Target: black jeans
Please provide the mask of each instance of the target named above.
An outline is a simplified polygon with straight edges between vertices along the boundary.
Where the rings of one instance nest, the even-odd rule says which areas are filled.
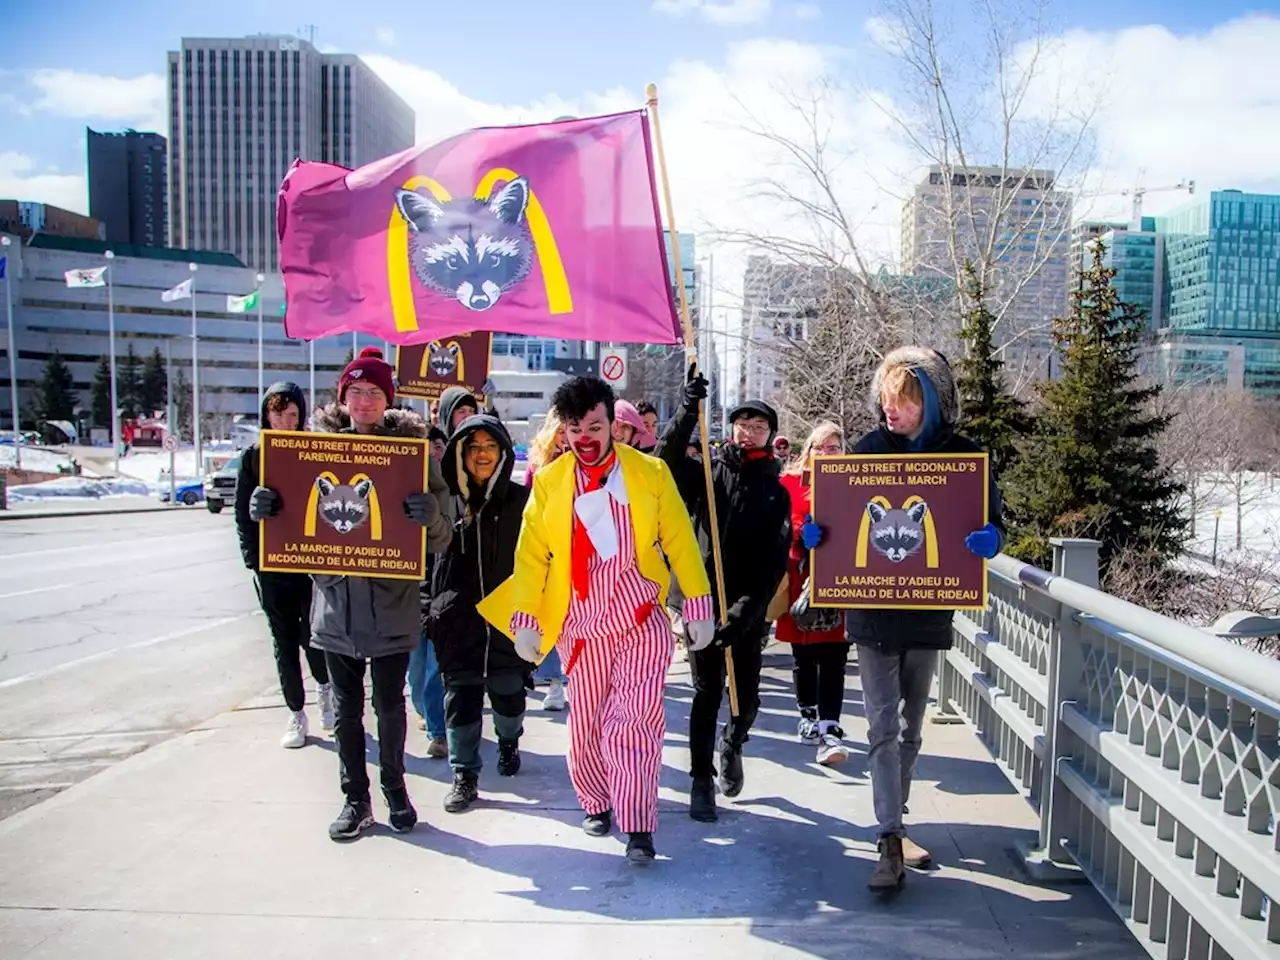
[[[845,686],[845,671],[850,645],[842,641],[803,644],[799,643],[792,644],[793,661],[793,675],[797,704],[801,709],[817,707],[818,719],[838,723],[841,715]]]
[[[312,676],[318,684],[328,684],[329,678],[324,652],[310,646],[310,624],[313,586],[310,576],[291,574],[256,573],[255,586],[260,604],[267,618],[273,641],[274,653],[282,693],[289,710],[296,712],[302,710],[305,703],[305,691],[299,654],[305,653]]]
[[[341,789],[349,802],[370,802],[370,783],[366,765],[365,733],[363,719],[365,703],[364,684],[366,661],[327,651],[326,656],[334,691],[336,716],[335,735],[339,757]],[[404,753],[407,727],[404,688],[410,653],[406,652],[367,660],[372,676],[372,699],[377,721],[380,779],[384,791],[404,789]]]
[[[703,650],[691,653],[689,660],[695,692],[690,713],[689,743],[691,756],[691,777],[715,777],[714,757],[717,719],[726,688],[725,648],[713,644]],[[748,741],[748,735],[759,711],[759,687],[763,653],[761,641],[767,626],[763,623],[747,631],[731,646],[740,714],[736,719],[729,717],[724,728],[723,740],[738,749]]]

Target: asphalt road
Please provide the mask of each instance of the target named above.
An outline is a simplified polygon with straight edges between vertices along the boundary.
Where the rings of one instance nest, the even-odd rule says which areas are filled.
[[[258,609],[251,578],[240,560],[231,516],[193,508],[176,513],[46,518],[0,522],[0,819],[47,797],[149,745],[182,732],[273,687],[274,670],[266,624]]]

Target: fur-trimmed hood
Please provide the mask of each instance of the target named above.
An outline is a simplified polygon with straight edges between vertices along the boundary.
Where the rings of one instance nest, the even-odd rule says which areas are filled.
[[[426,439],[428,435],[428,425],[422,416],[410,410],[395,408],[390,408],[385,412],[382,424],[374,433],[378,435]],[[348,409],[339,404],[331,403],[320,407],[315,411],[311,419],[311,429],[318,432],[335,433],[347,432],[353,429]]]
[[[868,399],[869,409],[881,424],[885,421],[879,400],[884,379],[891,368],[902,366],[912,369],[917,375],[922,373],[928,377],[937,394],[939,413],[944,424],[954,426],[960,418],[961,410],[960,397],[951,367],[943,355],[931,349],[917,346],[904,346],[894,350],[885,356],[872,379]]]

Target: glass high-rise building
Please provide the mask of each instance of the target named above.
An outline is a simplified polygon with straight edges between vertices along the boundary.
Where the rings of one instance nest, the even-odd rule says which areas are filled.
[[[1154,219],[1155,230],[1163,242],[1161,336],[1177,360],[1170,365],[1180,378],[1193,377],[1245,388],[1261,396],[1280,397],[1280,196],[1222,189]]]
[[[298,37],[264,35],[238,39],[183,38],[180,50],[168,53],[170,240],[174,246],[233,253],[249,267],[273,273],[278,267],[275,215],[278,186],[295,158],[324,161],[355,168],[413,146],[415,119],[414,111],[355,55],[322,53]]]
[[[1116,270],[1112,284],[1120,299],[1139,308],[1144,314],[1147,331],[1153,332],[1159,329],[1163,315],[1164,237],[1156,231],[1154,218],[1144,217],[1139,224],[1105,234],[1101,238],[1104,247],[1103,264]],[[1084,250],[1084,268],[1092,263],[1092,251]]]

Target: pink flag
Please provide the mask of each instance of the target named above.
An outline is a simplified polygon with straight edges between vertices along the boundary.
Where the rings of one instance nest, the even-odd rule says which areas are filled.
[[[286,292],[286,332],[303,340],[357,330],[398,344],[420,343],[459,333],[493,331],[557,338],[673,344],[683,340],[673,303],[653,175],[647,113],[637,112],[527,126],[475,129],[430,147],[416,147],[353,171],[331,164],[297,161],[282,182],[277,209],[280,261]]]

